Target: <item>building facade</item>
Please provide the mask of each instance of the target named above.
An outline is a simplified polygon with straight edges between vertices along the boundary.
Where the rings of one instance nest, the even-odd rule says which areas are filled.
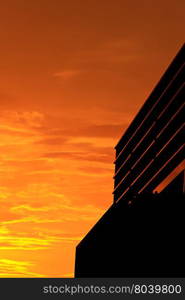
[[[185,264],[184,260],[185,246],[183,241],[185,221],[184,216],[185,209],[184,188],[184,169],[177,169],[184,162],[184,122],[185,110],[184,106],[185,90],[184,82],[185,74],[185,46],[183,46],[170,65],[116,146],[115,172],[114,181],[114,203],[78,245],[76,249],[75,276],[80,277],[185,277]],[[166,186],[162,184],[175,170],[177,175]],[[154,192],[161,183],[163,187],[159,193]]]

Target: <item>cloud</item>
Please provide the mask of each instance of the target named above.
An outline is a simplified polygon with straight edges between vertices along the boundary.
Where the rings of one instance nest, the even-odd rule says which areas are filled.
[[[110,168],[96,167],[91,166],[88,166],[84,167],[79,167],[79,170],[84,171],[82,172],[87,173],[87,177],[89,173],[94,174],[96,175],[94,176],[100,176],[100,174],[103,176],[109,176],[113,175],[112,170]]]
[[[64,80],[68,80],[78,76],[82,74],[84,72],[80,70],[66,70],[64,71],[57,72],[53,74],[54,77],[58,77]]]
[[[53,146],[51,145],[57,146],[55,145],[59,146],[63,145],[70,139],[66,137],[65,137],[62,135],[58,137],[50,135],[52,136],[48,137],[42,137],[42,139],[41,140],[37,140],[36,143],[37,144],[48,145]]]
[[[11,194],[8,188],[6,187],[2,187],[1,185],[0,190],[0,201],[8,198],[12,195]]]
[[[37,111],[25,111],[7,110],[3,110],[2,112],[1,110],[0,117],[1,117],[3,126],[7,126],[8,127],[12,129],[10,130],[18,130],[25,131],[29,128],[37,128],[41,126],[42,123],[43,125],[44,119],[44,114],[41,113]]]
[[[61,159],[65,159],[81,161],[98,162],[107,163],[111,163],[113,159],[113,155],[106,153],[106,151],[105,149],[105,153],[98,153],[98,149],[93,151],[93,148],[92,151],[92,155],[90,151],[86,153],[87,152],[67,152],[63,151],[59,152],[50,152],[43,154],[42,158],[50,158]]]
[[[7,250],[10,249],[33,250],[37,250],[45,248],[48,248],[54,240],[53,240],[50,238],[46,239],[42,239],[29,237],[25,237],[21,236],[19,237],[14,234],[15,235],[0,236],[0,249],[2,250],[6,248]]]
[[[0,251],[5,250],[21,250],[32,251],[39,250],[48,249],[52,247],[57,243],[68,243],[80,241],[83,237],[71,234],[58,234],[53,235],[45,233],[42,233],[41,228],[38,233],[37,231],[33,231],[28,236],[23,232],[17,232],[8,230],[5,226],[1,226],[0,230],[1,234],[0,239]],[[7,226],[11,224],[17,224],[16,223],[14,219],[14,223],[12,222],[3,222]]]
[[[115,124],[85,124],[81,125],[75,124],[72,128],[68,128],[62,129],[57,127],[43,128],[43,131],[44,129],[46,135],[49,134],[49,137],[47,137],[46,142],[47,144],[47,138],[49,145],[52,141],[52,139],[54,139],[53,143],[56,144],[56,143],[60,144],[60,139],[63,141],[64,138],[68,139],[72,137],[91,137],[110,138],[114,138],[119,136],[120,135],[127,124],[127,120],[126,119],[125,123]]]
[[[18,136],[33,136],[33,135],[35,132],[25,128],[18,128],[6,125],[0,125],[0,134],[3,135],[13,135],[11,134]]]
[[[47,212],[52,210],[56,210],[57,208],[58,207],[50,206],[46,206],[34,207],[27,204],[20,205],[11,207],[11,211],[21,213],[19,212],[24,213],[25,211],[36,212]]]
[[[16,197],[26,199],[34,199],[38,201],[39,199],[48,198],[52,199],[57,198],[62,199],[62,200],[65,204],[66,200],[64,196],[58,188],[54,187],[51,184],[47,183],[42,183],[38,184],[36,183],[32,183],[27,186],[25,190],[22,190],[16,193]]]
[[[42,217],[43,218],[39,217],[31,217],[33,216],[29,217],[19,218],[17,219],[15,218],[11,220],[7,220],[0,223],[3,225],[9,225],[22,223],[26,223],[30,225],[33,225],[34,223],[39,224],[43,224],[58,223],[65,222],[61,219],[46,219]]]
[[[89,124],[85,121],[79,122],[75,119],[74,124],[60,118],[45,114],[41,114],[37,111],[23,112],[14,111],[1,113],[2,121],[0,128],[1,141],[0,168],[0,177],[1,181],[0,194],[1,207],[0,216],[0,250],[2,254],[9,253],[5,257],[11,260],[13,253],[26,257],[30,256],[30,264],[35,252],[49,255],[54,252],[69,247],[71,257],[73,257],[75,245],[81,240],[83,236],[104,212],[103,206],[99,199],[107,192],[108,178],[111,173],[110,165],[113,159],[113,150],[110,146],[113,140],[111,136],[118,130],[120,125],[108,123],[104,124]],[[24,269],[26,274],[37,274],[37,265],[31,265]],[[18,275],[22,272],[6,268],[3,274]],[[91,191],[91,187],[96,185],[102,183],[97,196],[95,190]],[[51,274],[56,271],[47,270],[47,274]],[[38,257],[37,262],[40,269],[40,262]],[[63,272],[68,273],[67,267]],[[34,272],[30,271],[33,267]]]
[[[83,129],[83,127],[81,130],[79,135],[81,136],[96,137],[101,137],[105,138],[109,137],[114,138],[118,136],[122,131],[125,124],[105,124],[99,125],[93,124],[89,126]]]
[[[55,204],[51,203],[46,206],[40,205],[31,205],[24,203],[26,204],[21,204],[10,207],[10,212],[14,213],[11,218],[7,219],[5,217],[1,224],[0,231],[2,234],[1,242],[7,240],[13,241],[12,246],[15,246],[15,241],[17,241],[17,236],[23,239],[28,231],[28,236],[25,240],[29,245],[32,241],[36,241],[39,248],[44,246],[43,244],[39,245],[40,238],[38,241],[37,240],[28,239],[34,236],[37,238],[37,234],[41,235],[44,227],[46,235],[41,237],[48,242],[55,241],[55,236],[49,234],[50,230],[50,224],[63,224],[64,227],[67,234],[71,234],[71,232],[68,228],[71,226],[69,222],[76,222],[96,220],[98,215],[99,216],[103,214],[103,210],[93,205],[80,205],[78,206],[73,204],[57,203]],[[56,238],[59,240],[71,241],[71,237],[70,235],[70,239],[63,236],[63,230],[61,230],[61,234]],[[33,231],[29,229],[34,227],[37,223],[40,227],[41,226],[39,230]],[[21,228],[17,230],[21,230],[20,233],[16,231],[20,223]],[[14,237],[16,237],[16,240],[13,239],[12,233],[14,233]],[[72,237],[72,240],[76,240],[76,237]],[[21,232],[23,228],[27,231]],[[25,224],[23,226],[21,224]]]
[[[118,72],[119,68],[123,70],[123,66],[131,63],[132,62],[136,61],[141,58],[141,52],[137,49],[141,47],[139,47],[138,42],[136,45],[136,41],[131,38],[129,39],[124,39],[119,38],[115,39],[107,40],[104,42],[100,43],[97,47],[93,49],[89,49],[81,51],[81,55],[77,59],[79,64],[87,67],[91,71],[95,70],[99,72],[103,71],[110,72]]]
[[[6,259],[0,259],[0,277],[44,277],[44,275],[33,272],[30,271],[30,268],[33,268],[35,264],[30,262],[25,261],[21,261]]]
[[[51,210],[68,210],[78,212],[95,213],[101,213],[104,211],[92,205],[86,205],[82,207],[71,205],[63,204],[59,204],[56,206],[51,205],[49,206],[38,206],[40,207],[32,206],[31,206],[27,204],[25,205],[13,206],[11,209],[11,211],[17,211],[21,212],[25,211],[40,212],[47,212]]]
[[[0,226],[0,235],[7,235],[9,232],[8,228],[4,226]]]

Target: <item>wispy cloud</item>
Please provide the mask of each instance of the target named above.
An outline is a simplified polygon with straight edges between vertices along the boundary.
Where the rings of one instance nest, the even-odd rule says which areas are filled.
[[[44,275],[42,274],[38,274],[34,272],[30,271],[35,265],[36,264],[25,261],[19,261],[7,259],[0,259],[0,277],[44,277]]]
[[[78,236],[69,237],[63,236],[56,236],[58,237],[52,236],[46,236],[42,235],[41,238],[35,237],[16,236],[16,235],[10,236],[12,235],[7,235],[9,236],[1,236],[0,239],[0,250],[27,250],[31,251],[47,249],[55,246],[54,245],[54,244],[59,243],[74,242],[82,240],[82,236],[78,237]]]
[[[65,71],[60,71],[53,74],[54,77],[56,77],[60,78],[64,80],[68,80],[78,76],[82,74],[83,74],[84,71],[80,70],[63,70]]]
[[[32,257],[35,257],[35,252],[44,257],[47,253],[51,262],[51,253],[60,252],[69,249],[70,261],[74,256],[75,247],[83,236],[98,219],[104,211],[95,190],[91,191],[91,187],[101,183],[98,193],[99,198],[107,192],[109,185],[108,180],[112,172],[112,150],[111,145],[113,141],[110,136],[118,131],[120,125],[108,124],[99,125],[95,123],[89,125],[85,122],[77,122],[75,128],[59,119],[55,120],[46,114],[41,114],[37,111],[13,112],[1,112],[0,138],[0,178],[1,182],[0,193],[1,208],[0,213],[0,251],[2,255],[0,276],[26,277],[43,275],[36,271],[40,269],[40,258],[36,256],[36,261],[32,264]],[[22,257],[30,257],[25,263],[16,264],[16,259],[12,261],[12,253],[17,253]],[[47,270],[48,275],[56,274],[54,270]],[[61,261],[61,272],[68,274],[68,268],[63,271]],[[73,75],[68,73],[68,78]],[[72,76],[81,75],[76,73]]]

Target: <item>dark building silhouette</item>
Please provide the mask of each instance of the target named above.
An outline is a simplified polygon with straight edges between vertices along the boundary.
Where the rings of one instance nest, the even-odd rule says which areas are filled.
[[[183,46],[166,71],[118,143],[115,148],[116,152],[114,184],[114,200],[112,205],[108,210],[78,245],[76,251],[75,276],[80,277],[185,277],[185,249],[184,240],[185,218],[184,179],[184,170],[179,173],[160,193],[154,193],[155,189],[161,184],[184,159],[184,122],[185,110],[184,105],[185,89],[184,85],[185,73],[185,46]]]

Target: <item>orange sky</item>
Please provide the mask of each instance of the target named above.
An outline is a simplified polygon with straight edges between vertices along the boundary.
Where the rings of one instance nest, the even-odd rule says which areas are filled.
[[[183,43],[185,23],[184,18],[185,2],[180,0],[144,0],[138,1],[110,0],[35,0],[31,1],[17,0],[1,1],[0,11],[0,206],[0,277],[64,277],[73,276],[74,266],[75,246],[95,223],[112,202],[114,146],[169,64]]]

